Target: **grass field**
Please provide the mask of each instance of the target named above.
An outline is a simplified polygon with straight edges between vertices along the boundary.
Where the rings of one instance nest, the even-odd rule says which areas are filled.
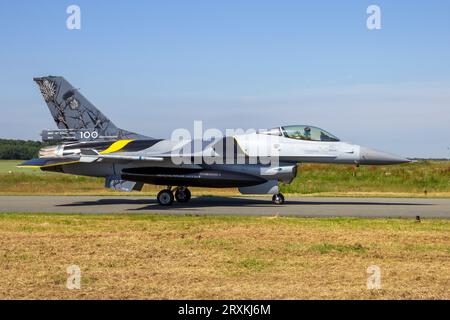
[[[358,168],[347,165],[327,165],[309,164],[300,166],[298,177],[289,185],[284,185],[280,188],[284,193],[316,196],[385,196],[422,197],[450,197],[450,161],[423,161],[404,165],[390,166],[362,166]],[[115,191],[105,189],[103,179],[67,175],[45,172],[35,169],[23,169],[15,168],[19,161],[0,161],[0,194],[87,194],[92,195],[119,194]],[[193,188],[194,195],[210,195],[215,194],[238,195],[237,189],[203,189]],[[154,195],[161,187],[145,185],[143,193],[133,193],[133,195]]]
[[[450,299],[450,221],[426,220],[419,223],[409,220],[377,219],[314,219],[267,217],[207,217],[140,215],[100,215],[1,214],[0,219],[0,299],[29,299],[33,298],[56,299],[80,298],[123,299],[311,299],[319,298],[332,299]],[[69,265],[78,265],[81,270],[81,290],[68,290],[65,285],[68,277],[66,270]],[[375,264],[381,269],[381,290],[367,290],[367,267]]]

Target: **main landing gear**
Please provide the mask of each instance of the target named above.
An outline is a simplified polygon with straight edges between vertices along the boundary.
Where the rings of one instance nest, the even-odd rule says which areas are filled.
[[[191,198],[191,193],[189,189],[185,187],[178,187],[175,192],[175,199],[180,203],[187,203]]]
[[[173,204],[174,200],[175,200],[180,203],[187,203],[191,198],[191,194],[190,190],[186,187],[177,187],[173,193],[172,188],[173,187],[167,187],[169,188],[163,190],[158,193],[157,198],[158,203],[163,206],[169,206]]]
[[[273,194],[272,201],[273,203],[277,205],[281,205],[284,204],[285,200],[284,196],[282,195],[284,194],[279,193],[274,195]]]

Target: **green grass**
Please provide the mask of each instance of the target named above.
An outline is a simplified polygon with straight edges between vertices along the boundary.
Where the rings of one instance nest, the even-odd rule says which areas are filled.
[[[9,160],[0,160],[0,175],[11,174],[24,174],[22,173],[31,174],[41,174],[42,176],[43,172],[39,169],[29,169],[25,170],[21,168],[17,168],[17,165],[25,161]]]
[[[365,196],[369,195],[378,196],[417,196],[450,197],[450,161],[421,161],[409,164],[390,166],[362,166],[358,168],[350,165],[332,165],[306,164],[300,166],[298,175],[290,185],[281,185],[281,192],[288,194],[313,195],[341,195]],[[22,169],[15,167],[20,161],[0,161],[0,194],[117,194],[117,192],[103,188],[105,179],[67,175],[57,173],[43,172],[37,169]],[[236,189],[197,189],[193,188],[194,195],[214,195],[218,194],[239,195]],[[161,188],[154,186],[145,186],[144,190],[145,194],[154,194]]]
[[[446,193],[450,192],[450,161],[422,161],[408,164],[391,166],[362,166],[358,168],[354,166],[342,165],[324,165],[312,164],[300,166],[298,177],[289,185],[282,186],[282,190],[287,193],[299,193],[303,194],[322,193],[357,192],[378,192],[409,193],[426,194],[439,192]]]
[[[323,243],[321,244],[312,246],[311,249],[312,251],[316,251],[322,254],[327,254],[332,252],[343,253],[355,252],[356,253],[363,253],[365,250],[363,246],[359,244],[353,245],[339,245],[327,243]]]

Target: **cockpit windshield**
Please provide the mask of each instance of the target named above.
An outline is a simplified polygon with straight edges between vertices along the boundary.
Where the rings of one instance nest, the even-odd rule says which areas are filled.
[[[331,134],[326,131],[316,127],[304,125],[296,125],[294,126],[289,126],[281,127],[284,136],[288,138],[300,140],[321,141],[326,141],[335,142],[340,141],[338,138]]]

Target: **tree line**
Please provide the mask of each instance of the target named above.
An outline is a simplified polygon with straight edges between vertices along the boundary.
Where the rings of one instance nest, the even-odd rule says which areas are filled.
[[[38,156],[38,153],[40,149],[48,144],[38,141],[31,141],[7,139],[0,139],[0,160],[27,160]]]

